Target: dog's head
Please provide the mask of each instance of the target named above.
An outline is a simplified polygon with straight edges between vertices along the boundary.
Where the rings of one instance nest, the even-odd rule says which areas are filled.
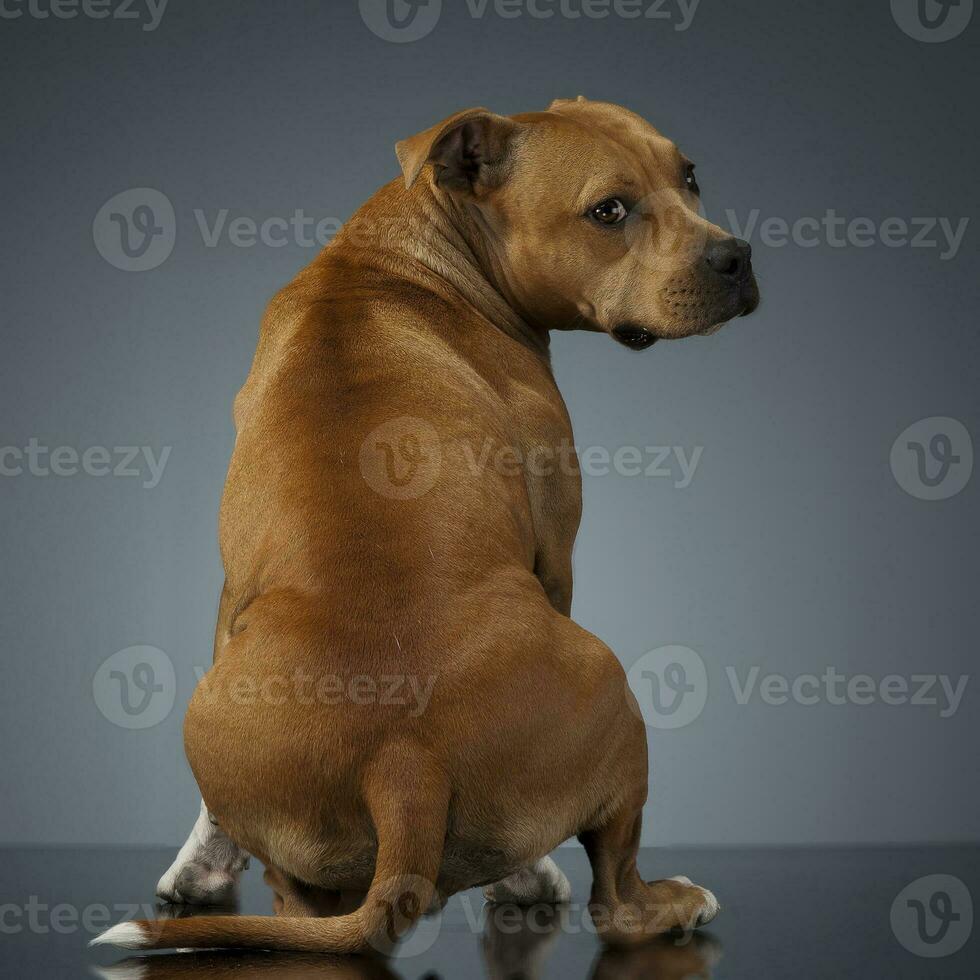
[[[399,144],[396,149],[409,187],[428,164],[432,185],[473,216],[485,239],[494,278],[511,303],[527,318],[552,330],[583,326],[604,331],[632,349],[644,349],[658,339],[710,333],[734,317],[752,312],[760,302],[748,246],[699,214],[699,191],[692,162],[646,121],[620,106],[580,99],[555,101],[546,112],[504,117],[482,109],[466,110]]]

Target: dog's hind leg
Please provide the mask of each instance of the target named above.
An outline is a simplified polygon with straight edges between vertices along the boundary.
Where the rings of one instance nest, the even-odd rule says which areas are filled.
[[[436,884],[443,862],[451,787],[437,760],[416,741],[409,739],[380,748],[365,774],[362,792],[368,814],[374,826],[378,842],[373,879],[361,905],[352,913],[323,917],[208,916],[170,920],[140,920],[123,922],[94,939],[89,945],[107,944],[139,949],[240,947],[251,949],[346,953],[388,949],[430,906],[438,893]]]
[[[589,910],[598,934],[606,943],[616,946],[627,946],[645,942],[657,935],[677,930],[689,931],[710,921],[719,912],[719,905],[713,894],[682,876],[646,882],[640,877],[636,864],[642,819],[642,804],[646,794],[644,786],[643,792],[612,815],[604,818],[600,825],[579,835],[592,865],[593,881]]]
[[[269,864],[263,876],[263,880],[273,892],[273,915],[289,918],[309,917],[314,918],[338,915],[355,909],[362,903],[364,895],[362,892],[351,901],[341,891],[324,889],[301,882],[292,876]]]
[[[551,857],[544,857],[533,864],[484,889],[484,896],[488,901],[500,904],[513,904],[525,906],[540,904],[562,904],[571,900],[571,886],[566,876]]]
[[[237,898],[237,885],[242,871],[248,867],[249,855],[238,847],[212,819],[202,799],[199,815],[186,842],[181,848],[175,860],[158,882],[156,890],[157,896],[167,903],[210,906],[226,906],[234,904]],[[224,650],[230,637],[229,625],[233,602],[227,588],[222,588],[215,634],[214,657],[216,662]]]
[[[248,867],[250,857],[232,841],[211,818],[202,800],[199,816],[187,840],[180,850],[174,862],[158,883],[155,894],[164,901],[175,904],[227,906],[234,904],[237,896],[237,884],[242,871]]]

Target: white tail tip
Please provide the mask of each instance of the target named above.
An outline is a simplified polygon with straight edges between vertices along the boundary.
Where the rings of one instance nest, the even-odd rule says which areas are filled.
[[[124,963],[106,967],[92,967],[92,974],[102,980],[144,980],[149,970],[144,964]]]
[[[132,922],[125,922],[114,926],[90,941],[89,946],[110,945],[130,949],[137,949],[144,948],[149,945],[148,939],[139,925]]]

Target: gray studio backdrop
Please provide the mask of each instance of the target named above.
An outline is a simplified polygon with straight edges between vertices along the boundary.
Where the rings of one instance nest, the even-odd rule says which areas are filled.
[[[585,0],[393,2],[307,0],[85,4],[6,0],[0,20],[3,172],[0,396],[2,677],[0,842],[179,843],[195,816],[196,790],[181,749],[182,709],[206,664],[222,575],[216,545],[216,512],[232,442],[231,402],[248,369],[264,304],[374,189],[397,175],[393,143],[471,104],[516,113],[580,94],[623,103],[652,120],[698,162],[707,215],[752,240],[764,297],[761,311],[716,335],[633,354],[600,335],[556,335],[553,360],[585,459],[585,516],[575,555],[575,618],[609,643],[627,667],[650,726],[652,781],[645,842],[703,844],[977,840],[978,636],[978,475],[972,474],[974,441],[980,436],[976,105],[980,23],[968,1],[928,28],[911,1]]]

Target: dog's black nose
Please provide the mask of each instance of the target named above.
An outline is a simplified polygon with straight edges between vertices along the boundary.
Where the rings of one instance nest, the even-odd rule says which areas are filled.
[[[746,241],[732,237],[715,242],[708,246],[705,256],[707,262],[710,267],[725,278],[736,282],[740,282],[747,278],[751,270],[751,260],[752,252],[751,245]]]

